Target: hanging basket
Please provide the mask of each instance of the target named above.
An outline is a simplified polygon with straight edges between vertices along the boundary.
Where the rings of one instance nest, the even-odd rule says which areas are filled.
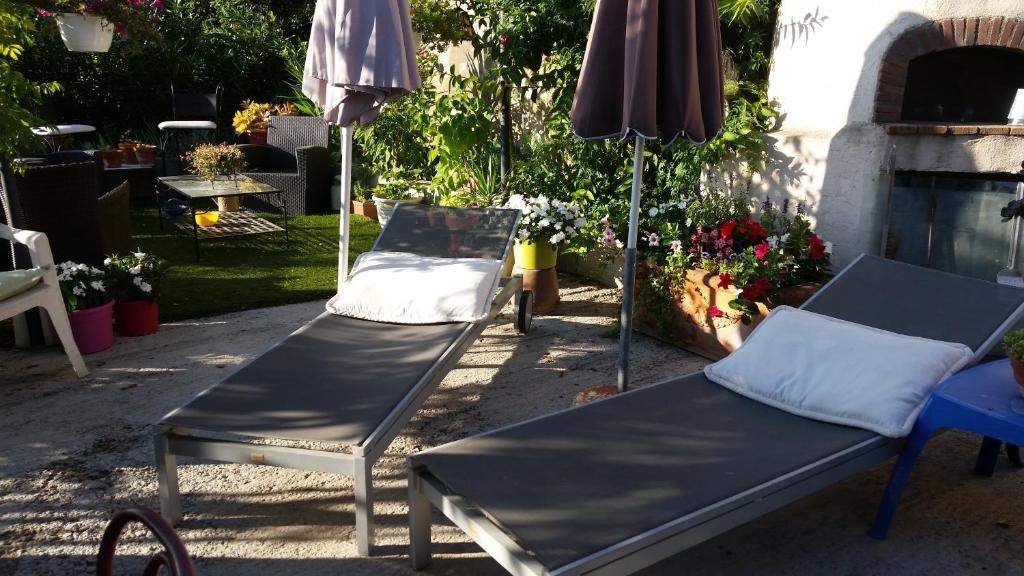
[[[114,26],[104,19],[98,16],[73,13],[62,13],[55,16],[63,42],[70,52],[108,52],[112,43],[114,30]]]

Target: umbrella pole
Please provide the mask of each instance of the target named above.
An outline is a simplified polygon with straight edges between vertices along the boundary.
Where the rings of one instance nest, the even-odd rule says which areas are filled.
[[[620,322],[620,349],[618,375],[618,392],[624,392],[627,388],[629,381],[629,360],[632,328],[635,275],[640,197],[643,168],[643,155],[645,147],[645,141],[638,135],[635,140],[635,153],[628,235],[625,256],[622,304]]]
[[[339,293],[347,277],[350,219],[352,172],[352,142],[354,129],[352,125],[341,126],[341,191],[339,237],[339,258],[337,286]]]

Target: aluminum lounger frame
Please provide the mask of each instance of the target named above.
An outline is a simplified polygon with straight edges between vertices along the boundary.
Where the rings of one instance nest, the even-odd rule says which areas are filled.
[[[436,507],[510,573],[519,576],[621,575],[631,573],[673,556],[691,547],[878,464],[897,454],[902,446],[903,440],[876,436],[776,478],[655,527],[551,570],[520,545],[487,512],[451,490],[428,470],[409,465],[408,484],[410,515],[411,558],[414,568],[421,569],[431,562],[431,507]],[[1001,336],[1024,317],[1024,304],[1020,304],[975,353],[970,364],[980,361]],[[501,428],[483,435],[496,433],[577,409],[569,408],[558,412]],[[866,256],[861,255],[830,282],[834,282]],[[803,305],[810,304],[823,292],[819,292]],[[597,402],[613,402],[615,395]],[[445,448],[441,446],[421,453],[427,453]],[[471,441],[471,437],[447,445]]]
[[[353,477],[356,512],[357,549],[360,555],[369,555],[374,536],[372,467],[445,377],[457,364],[465,352],[497,316],[505,305],[515,297],[518,304],[523,292],[522,277],[515,276],[501,280],[487,318],[467,326],[418,381],[360,444],[352,446],[350,453],[321,450],[253,444],[242,439],[225,439],[225,433],[212,433],[166,424],[158,424],[154,440],[160,506],[162,515],[174,525],[182,519],[176,457],[181,456],[222,462],[265,465],[346,475]],[[508,255],[515,237],[512,232],[505,246],[501,261]],[[293,332],[285,341],[305,331],[313,321]],[[387,229],[387,225],[372,248],[376,249]]]

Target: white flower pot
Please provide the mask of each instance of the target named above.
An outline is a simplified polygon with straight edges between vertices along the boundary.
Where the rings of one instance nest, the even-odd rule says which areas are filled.
[[[101,17],[74,13],[60,13],[56,17],[62,40],[69,51],[76,52],[107,52],[111,46],[114,30],[114,26]]]
[[[372,200],[377,208],[379,222],[383,227],[387,222],[398,203],[405,202],[405,203],[418,204],[423,202],[423,196],[416,196],[400,199],[388,199],[372,196]]]

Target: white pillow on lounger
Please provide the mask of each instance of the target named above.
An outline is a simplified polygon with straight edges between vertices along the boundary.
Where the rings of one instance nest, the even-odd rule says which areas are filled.
[[[924,403],[937,384],[967,364],[973,355],[971,349],[964,345],[898,334],[780,305],[765,319],[737,351],[724,359],[705,368],[705,375],[711,380],[747,397],[794,414],[827,422],[863,428],[888,437],[901,437],[909,434]]]
[[[365,252],[357,258],[350,277],[339,293],[328,301],[327,310],[335,314],[380,322],[404,324],[425,324],[455,322],[475,322],[486,318],[495,292],[502,263],[496,260],[481,258],[435,258],[396,252]]]

